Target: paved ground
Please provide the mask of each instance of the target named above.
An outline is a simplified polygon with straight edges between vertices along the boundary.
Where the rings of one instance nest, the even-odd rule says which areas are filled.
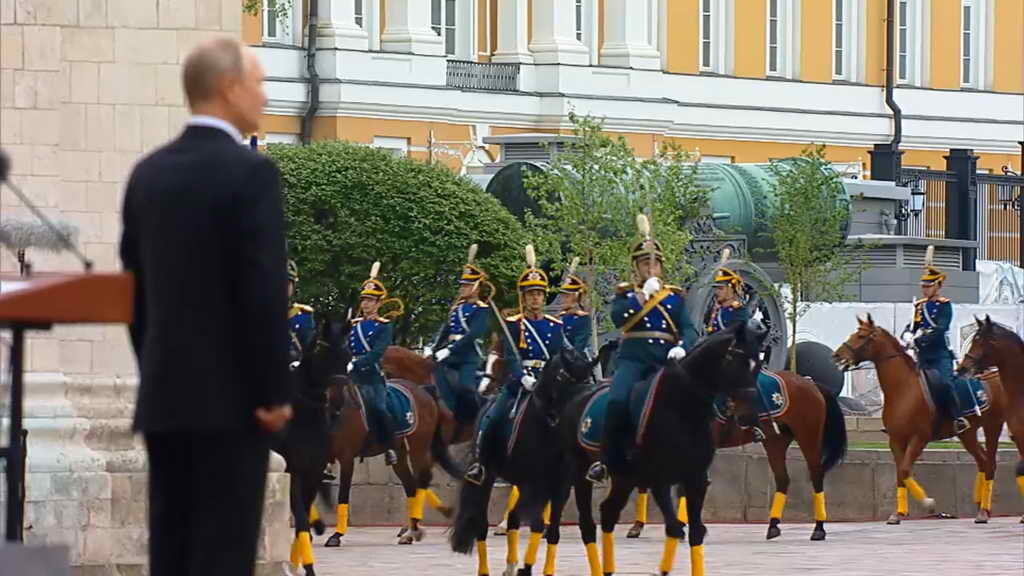
[[[1024,574],[1024,526],[1015,518],[997,518],[986,526],[975,526],[971,520],[912,520],[900,526],[887,526],[882,523],[834,523],[826,526],[829,531],[827,542],[809,542],[811,524],[785,524],[783,536],[772,542],[764,541],[764,525],[712,524],[706,544],[706,572],[708,576],[769,576],[791,574],[802,576],[1015,576]],[[352,528],[343,549],[323,549],[323,537],[316,539],[317,574],[321,576],[376,576],[475,575],[476,557],[452,554],[447,547],[442,528],[432,528],[424,541],[412,546],[395,546],[394,528]],[[661,526],[650,526],[640,540],[625,540],[625,525],[617,530],[618,575],[655,574],[662,550]],[[565,529],[559,551],[558,574],[566,576],[587,576],[585,556],[575,526]],[[504,569],[505,537],[490,537],[490,571],[497,576]],[[690,574],[688,549],[680,547],[674,574]],[[520,554],[525,550],[525,536],[520,544]],[[542,572],[537,566],[533,574]]]

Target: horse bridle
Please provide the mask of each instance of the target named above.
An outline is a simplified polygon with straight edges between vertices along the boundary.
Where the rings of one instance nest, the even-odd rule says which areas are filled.
[[[852,361],[856,361],[858,357],[858,353],[862,350],[874,339],[877,334],[877,327],[873,327],[868,330],[867,335],[862,343],[855,347],[850,345],[848,341],[844,341],[836,350],[837,354],[844,349],[848,350]],[[875,364],[898,357],[902,353],[898,352],[873,361]],[[868,361],[867,359],[858,361],[858,365],[863,364]],[[861,370],[854,367],[847,370]]]

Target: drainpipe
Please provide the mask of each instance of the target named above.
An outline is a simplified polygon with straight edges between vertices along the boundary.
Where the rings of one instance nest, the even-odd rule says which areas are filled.
[[[871,176],[873,180],[898,181],[901,166],[900,160],[902,153],[899,149],[902,139],[902,111],[894,99],[895,77],[895,6],[896,0],[887,0],[886,7],[885,102],[892,113],[894,126],[892,140],[887,144],[876,144],[870,152],[872,160]]]
[[[306,56],[306,65],[309,89],[308,104],[302,121],[301,138],[303,145],[307,145],[311,142],[312,125],[320,103],[319,97],[320,79],[316,68],[317,38],[318,19],[317,12],[318,0],[310,0],[309,4],[308,25],[308,36]]]

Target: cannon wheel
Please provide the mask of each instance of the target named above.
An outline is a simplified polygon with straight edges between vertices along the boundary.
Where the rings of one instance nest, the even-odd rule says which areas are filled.
[[[769,329],[769,335],[766,341],[765,359],[764,366],[771,370],[783,370],[786,362],[787,344],[787,325],[782,304],[775,295],[773,284],[770,278],[760,267],[746,260],[729,260],[725,266],[741,275],[744,279],[747,298],[755,294],[761,299],[753,316],[760,319]],[[711,269],[689,291],[687,298],[687,305],[694,323],[703,334],[713,303],[713,289],[711,285],[716,269]]]

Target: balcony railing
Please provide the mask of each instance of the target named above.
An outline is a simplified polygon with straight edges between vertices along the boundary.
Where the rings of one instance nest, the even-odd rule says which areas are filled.
[[[519,91],[519,63],[485,63],[456,60],[448,60],[446,85],[450,87],[462,89],[493,91]]]

